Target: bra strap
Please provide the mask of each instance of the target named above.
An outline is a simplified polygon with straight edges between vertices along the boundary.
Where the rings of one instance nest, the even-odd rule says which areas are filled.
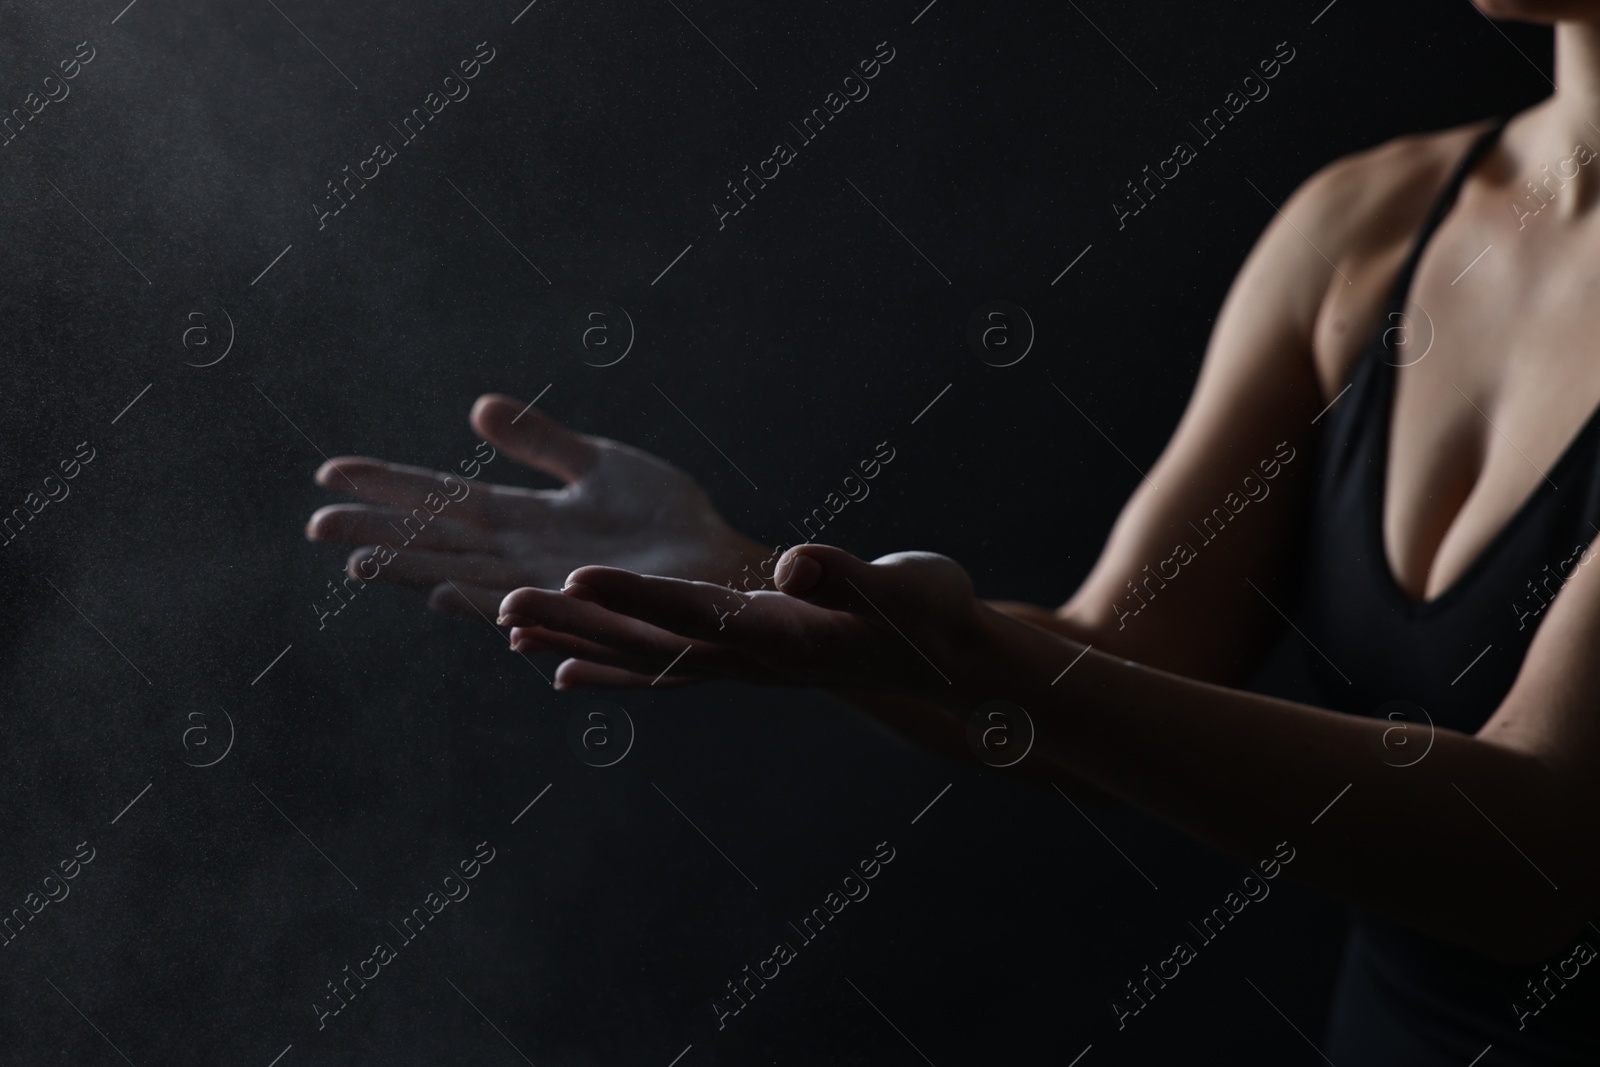
[[[1453,206],[1468,175],[1493,146],[1509,120],[1509,115],[1496,116],[1492,125],[1476,137],[1467,151],[1456,165],[1449,179],[1438,195],[1424,223],[1416,235],[1409,253],[1396,279],[1391,294],[1390,311],[1402,312],[1411,287],[1413,276],[1427,243],[1444,217]]]

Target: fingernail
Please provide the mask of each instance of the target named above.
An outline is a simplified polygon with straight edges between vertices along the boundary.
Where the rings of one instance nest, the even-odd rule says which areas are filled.
[[[791,556],[781,564],[775,579],[776,584],[783,592],[794,594],[806,592],[816,586],[822,575],[822,567],[808,555],[801,554]]]
[[[573,583],[565,586],[562,592],[566,595],[584,601],[598,603],[600,599],[599,595],[592,587],[579,583]]]

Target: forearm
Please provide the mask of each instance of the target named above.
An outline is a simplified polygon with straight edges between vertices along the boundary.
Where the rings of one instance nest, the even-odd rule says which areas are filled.
[[[1294,874],[1321,888],[1438,937],[1508,960],[1531,959],[1555,950],[1597,911],[1595,836],[1600,809],[1592,776],[1592,717],[1579,698],[1600,690],[1600,670],[1591,663],[1595,624],[1553,631],[1566,636],[1541,654],[1567,670],[1540,669],[1541,684],[1518,688],[1490,731],[1476,738],[1440,729],[1422,757],[1401,768],[1385,761],[1384,736],[1395,724],[1310,707],[1188,678],[1094,650],[974,599],[970,577],[948,557],[909,551],[866,563],[828,546],[806,546],[785,558],[783,594],[746,597],[733,625],[712,627],[707,609],[717,593],[691,583],[598,567],[574,572],[583,597],[523,589],[512,620],[593,637],[618,634],[646,661],[684,655],[674,640],[624,634],[610,614],[619,613],[707,644],[702,654],[724,676],[900,694],[931,705],[921,729],[946,751],[961,740],[970,715],[994,701],[1017,706],[1037,732],[1028,759],[1054,773],[1053,764],[1250,863],[1275,852],[1278,841],[1304,841]],[[898,698],[875,704],[904,720],[917,707]],[[1552,703],[1572,706],[1558,726],[1538,711]],[[1600,621],[1600,596],[1589,610]]]
[[[1425,759],[1401,769],[1382,761],[1382,734],[1393,725],[1198,682],[1091,651],[1059,677],[1057,673],[1083,646],[1059,639],[1029,640],[1027,631],[1009,630],[994,648],[983,674],[1000,685],[995,695],[1028,708],[1039,728],[1038,752],[1109,792],[1250,863],[1271,853],[1276,842],[1288,840],[1298,851],[1293,872],[1306,882],[1443,939],[1505,958],[1529,957],[1554,948],[1589,916],[1595,876],[1578,804],[1557,775],[1532,756],[1460,733],[1438,730]]]
[[[935,703],[900,693],[836,688],[829,691],[836,698],[868,716],[883,727],[929,751],[962,764],[984,766],[1005,773],[1008,777],[1047,789],[1057,788],[1076,800],[1102,805],[1113,798],[1081,779],[1059,759],[1030,747],[1027,756],[1009,764],[1010,754],[998,749],[988,753],[989,760],[982,759],[983,746],[975,747],[967,722],[958,714]],[[990,601],[992,608],[1030,625],[1051,629],[1056,617],[1048,609],[1014,602]],[[1004,744],[1032,745],[1033,738],[1023,734],[1024,724],[1013,724]]]
[[[1058,789],[1075,801],[1101,805],[1113,800],[1106,792],[1080,779],[1054,755],[1043,754],[1035,746],[1014,763],[1007,762],[1014,756],[1002,746],[990,746],[987,761],[980,757],[980,748],[974,746],[967,724],[961,717],[932,702],[896,693],[835,688],[829,691],[832,696],[868,716],[880,726],[930,752],[966,766],[986,767],[1013,779],[1043,789]],[[1029,742],[1025,735],[1014,726],[1004,745],[1015,745],[1019,754]]]

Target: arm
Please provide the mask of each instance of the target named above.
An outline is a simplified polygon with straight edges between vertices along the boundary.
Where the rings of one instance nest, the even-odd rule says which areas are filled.
[[[566,485],[557,491],[479,484],[463,505],[432,521],[416,544],[405,544],[391,562],[378,553],[431,493],[451,494],[444,473],[359,457],[336,458],[317,472],[320,485],[351,490],[369,503],[332,505],[311,516],[307,537],[359,545],[347,563],[353,578],[391,582],[429,591],[429,606],[473,618],[494,616],[503,596],[518,586],[553,586],[579,564],[602,563],[654,574],[753,588],[752,577],[771,573],[771,553],[728,527],[691,479],[663,462],[617,442],[572,432],[513,398],[488,395],[473,406],[471,426],[510,460],[553,475]],[[1213,337],[1189,413],[1152,474],[1170,492],[1158,493],[1148,481],[1133,495],[1090,579],[1060,614],[1029,605],[996,605],[1024,620],[1153,664],[1202,676],[1227,660],[1253,662],[1271,631],[1260,605],[1240,604],[1231,616],[1211,619],[1207,638],[1227,636],[1228,652],[1174,637],[1197,605],[1212,603],[1216,586],[1237,578],[1242,562],[1282,559],[1297,506],[1298,489],[1288,477],[1188,574],[1183,586],[1143,612],[1126,632],[1110,607],[1144,563],[1160,562],[1193,520],[1238,486],[1239,469],[1270,453],[1274,441],[1305,433],[1286,416],[1318,399],[1305,354],[1309,299],[1289,297],[1283,278],[1309,253],[1291,229],[1279,223],[1267,232],[1235,282]],[[964,722],[933,714],[911,697],[839,691],[836,695],[926,748],[963,761],[971,759]],[[1253,406],[1284,416],[1265,420],[1234,417]],[[521,644],[528,652],[544,647],[531,632]],[[1223,458],[1207,464],[1194,457],[1215,452]]]
[[[1334,272],[1282,216],[1274,216],[1235,278],[1216,321],[1193,394],[1179,425],[1147,477],[1136,484],[1090,574],[1059,610],[1015,602],[989,601],[990,606],[1021,621],[1118,656],[1199,679],[1238,682],[1259,661],[1280,626],[1277,615],[1258,597],[1236,597],[1246,577],[1269,590],[1292,568],[1310,477],[1308,460],[1282,465],[1274,454],[1284,441],[1296,456],[1310,453],[1316,428],[1309,423],[1325,403],[1313,364],[1311,340],[1323,292]],[[929,749],[969,761],[964,724],[902,695],[857,692],[834,694]],[[1159,572],[1177,544],[1201,541],[1191,524],[1202,521],[1230,494],[1257,493],[1230,527],[1169,582]],[[1310,180],[1289,204],[1287,214],[1312,217],[1326,227],[1347,207],[1351,174],[1337,166]],[[1042,769],[1064,781],[1065,767]],[[1262,460],[1279,475],[1263,477]],[[1136,582],[1145,605],[1129,589]]]
[[[1035,681],[1007,687],[1009,698],[1041,710],[1039,747],[1085,779],[1249,863],[1271,853],[1274,842],[1288,840],[1298,851],[1296,877],[1434,936],[1510,962],[1532,962],[1560,948],[1600,908],[1595,851],[1600,732],[1593,714],[1600,678],[1591,650],[1600,638],[1600,580],[1580,572],[1552,605],[1510,694],[1476,737],[1439,729],[1425,760],[1401,769],[1379,759],[1380,737],[1389,724],[1223,688],[1091,652],[1054,688]],[[1043,648],[1022,659],[1038,661]]]
[[[649,684],[648,670],[678,654],[697,671],[756,682],[817,685],[905,694],[954,716],[995,698],[1026,707],[1040,729],[1036,748],[1048,761],[1249,863],[1270,855],[1281,840],[1296,849],[1295,877],[1442,939],[1514,964],[1541,959],[1560,947],[1600,908],[1600,867],[1593,842],[1600,827],[1600,721],[1592,712],[1600,691],[1600,664],[1590,653],[1600,639],[1600,577],[1580,569],[1554,598],[1510,694],[1477,736],[1438,729],[1425,760],[1400,769],[1379,758],[1388,723],[1230,689],[1091,650],[1057,683],[1058,671],[1085,651],[1083,644],[1014,619],[974,598],[967,574],[947,558],[907,552],[868,563],[825,545],[792,548],[779,566],[779,592],[757,593],[723,632],[711,624],[715,587],[600,567],[580,567],[563,593],[526,589],[507,597],[505,622],[545,634],[550,647],[574,656],[557,671],[561,687]],[[626,623],[653,629],[628,633]]]
[[[963,571],[939,557],[903,553],[868,564],[822,545],[791,548],[779,568],[779,593],[755,593],[728,633],[712,633],[703,592],[693,584],[583,567],[563,595],[518,591],[504,604],[510,622],[557,636],[550,646],[573,655],[557,675],[567,685],[626,685],[639,664],[664,662],[692,642],[683,662],[723,676],[891,693],[957,715],[990,698],[1011,699],[1036,715],[1041,754],[1082,778],[1249,862],[1270,854],[1279,840],[1297,846],[1297,877],[1447,941],[1514,963],[1542,958],[1578,931],[1600,906],[1600,872],[1592,843],[1600,816],[1600,727],[1591,711],[1600,691],[1600,670],[1589,653],[1600,639],[1600,579],[1579,571],[1549,609],[1511,693],[1478,735],[1439,730],[1425,761],[1397,769],[1375,756],[1388,724],[1225,688],[1253,659],[1272,623],[1260,599],[1242,588],[1246,576],[1265,589],[1293,563],[1289,544],[1309,479],[1308,464],[1282,475],[1271,502],[1258,502],[1134,620],[1119,618],[1114,595],[1147,563],[1167,557],[1172,529],[1203,513],[1234,485],[1216,460],[1269,455],[1276,440],[1307,447],[1322,400],[1308,354],[1312,331],[1348,330],[1349,321],[1328,323],[1322,292],[1345,284],[1309,244],[1339,260],[1365,286],[1374,285],[1351,261],[1380,255],[1340,228],[1343,217],[1394,220],[1359,203],[1337,169],[1306,186],[1262,239],[1229,296],[1189,410],[1165,453],[1119,519],[1105,553],[1079,593],[1057,612],[978,602]],[[586,656],[562,636],[598,632],[620,615],[672,633],[667,644],[624,640]],[[1306,477],[1282,500],[1290,472]],[[1413,201],[1437,185],[1417,180]],[[1095,644],[1065,677],[1058,672]],[[1251,308],[1252,296],[1278,310]]]

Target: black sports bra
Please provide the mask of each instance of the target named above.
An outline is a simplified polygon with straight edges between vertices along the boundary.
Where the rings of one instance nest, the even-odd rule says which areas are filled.
[[[1437,598],[1420,604],[1409,600],[1394,581],[1383,543],[1383,507],[1396,366],[1406,362],[1384,342],[1407,304],[1412,278],[1429,239],[1454,203],[1466,176],[1491,148],[1505,123],[1503,118],[1477,138],[1440,193],[1395,283],[1383,324],[1352,373],[1348,387],[1324,417],[1297,624],[1317,653],[1306,657],[1325,706],[1351,713],[1384,716],[1399,710],[1414,726],[1394,735],[1406,743],[1374,755],[1397,766],[1425,757],[1426,722],[1471,734],[1482,727],[1510,689],[1548,604],[1572,570],[1592,560],[1587,548],[1600,520],[1600,407],[1593,412],[1547,476],[1465,572]],[[1539,967],[1508,967],[1356,909],[1330,1022],[1325,1053],[1338,1064],[1464,1067],[1492,1045],[1478,1065],[1600,1063],[1600,975],[1582,975],[1549,1000],[1548,1008],[1519,1022],[1511,1002],[1534,1005],[1524,982],[1543,976]]]

